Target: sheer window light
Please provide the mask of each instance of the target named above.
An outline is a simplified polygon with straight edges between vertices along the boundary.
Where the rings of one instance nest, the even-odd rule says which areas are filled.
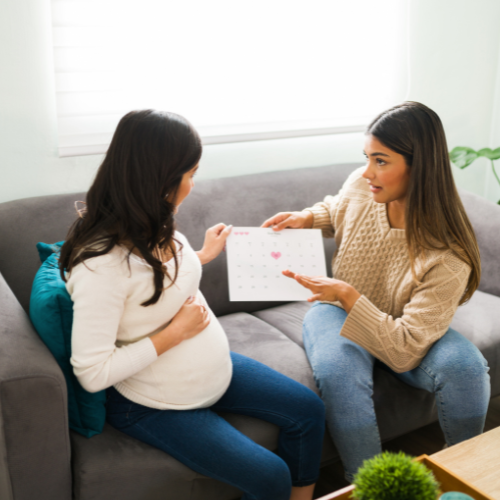
[[[183,115],[193,123],[207,143],[287,137],[362,130],[370,118],[383,109],[403,100],[406,88],[406,3],[399,0],[303,0],[181,0],[52,0],[53,41],[60,156],[105,153],[119,118],[132,109],[152,108],[172,111]]]

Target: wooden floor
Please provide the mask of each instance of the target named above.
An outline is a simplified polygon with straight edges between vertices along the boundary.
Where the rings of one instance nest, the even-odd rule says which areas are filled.
[[[401,451],[413,456],[418,456],[424,454],[431,455],[441,450],[445,443],[443,435],[438,422],[437,422],[385,443],[382,449],[394,452]],[[322,469],[315,491],[315,499],[349,485],[349,484],[344,478],[342,464],[338,462]],[[500,396],[491,400],[487,416],[485,427],[485,431],[487,431],[500,426]]]

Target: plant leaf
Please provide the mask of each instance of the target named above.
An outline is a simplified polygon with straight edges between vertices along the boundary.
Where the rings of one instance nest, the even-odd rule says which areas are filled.
[[[455,147],[450,153],[450,159],[457,167],[461,169],[465,168],[478,158],[478,153],[471,148],[467,147]]]
[[[500,158],[500,148],[494,149],[496,150],[492,150],[489,148],[484,148],[477,152],[479,156],[485,157],[491,160],[495,160]]]

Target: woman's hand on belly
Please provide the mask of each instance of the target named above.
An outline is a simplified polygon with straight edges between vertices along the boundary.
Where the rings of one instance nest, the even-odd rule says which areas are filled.
[[[285,269],[282,273],[288,277],[294,279],[303,286],[313,292],[313,295],[307,299],[310,303],[316,300],[330,302],[340,302],[347,313],[349,313],[354,305],[361,295],[354,287],[343,281],[332,278],[319,276],[313,277],[297,274]]]
[[[158,355],[160,355],[184,341],[197,335],[207,328],[210,322],[210,313],[202,302],[190,296],[166,328],[154,335],[150,337],[156,350]]]

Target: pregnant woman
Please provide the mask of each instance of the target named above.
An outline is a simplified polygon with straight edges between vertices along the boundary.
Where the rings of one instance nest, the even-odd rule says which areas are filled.
[[[91,392],[107,389],[107,421],[121,431],[166,452],[199,473],[228,483],[240,489],[245,500],[311,500],[319,471],[325,417],[323,401],[308,388],[258,362],[230,351],[225,333],[199,290],[202,265],[212,260],[221,252],[231,228],[220,224],[208,230],[202,250],[195,253],[184,236],[175,230],[174,214],[192,189],[202,150],[199,135],[185,119],[175,114],[148,110],[128,113],[119,123],[106,156],[88,193],[86,208],[71,229],[61,254],[60,266],[74,304],[71,363],[82,386]],[[219,411],[248,415],[274,423],[280,428],[278,453],[273,453],[253,442],[218,415]]]
[[[475,236],[454,184],[443,127],[437,114],[420,103],[406,102],[379,115],[368,127],[365,142],[367,165],[353,172],[339,193],[301,212],[279,213],[262,225],[279,230],[286,228],[321,228],[325,237],[336,237],[337,250],[333,260],[333,278],[303,276],[284,270],[285,274],[313,292],[310,301],[317,301],[304,318],[304,344],[326,407],[328,427],[343,461],[346,476],[350,481],[363,461],[382,451],[373,402],[373,369],[375,360],[381,361],[399,379],[412,386],[434,393],[440,422],[447,444],[452,445],[482,433],[490,394],[490,387],[487,363],[477,348],[460,334],[449,327],[457,307],[471,298],[480,281],[480,256]]]

